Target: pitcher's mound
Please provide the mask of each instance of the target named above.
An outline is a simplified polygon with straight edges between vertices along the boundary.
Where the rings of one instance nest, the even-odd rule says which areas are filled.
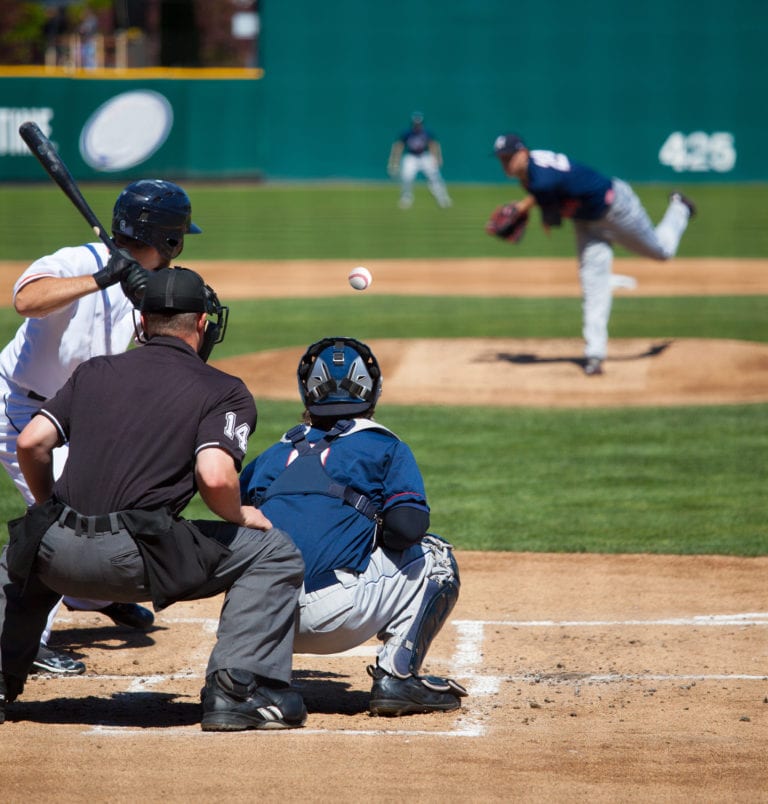
[[[588,377],[583,372],[582,341],[575,339],[480,339],[373,339],[368,342],[380,362],[384,376],[382,403],[571,407],[725,404],[768,401],[768,345],[734,340],[677,339],[673,340],[612,339],[604,375]],[[295,370],[305,346],[213,361],[218,368],[243,378],[256,399],[298,400]]]

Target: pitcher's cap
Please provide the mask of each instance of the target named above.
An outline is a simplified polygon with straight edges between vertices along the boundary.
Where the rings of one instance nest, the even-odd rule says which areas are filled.
[[[494,142],[494,155],[511,155],[522,149],[526,148],[524,141],[517,134],[511,133],[498,135]]]

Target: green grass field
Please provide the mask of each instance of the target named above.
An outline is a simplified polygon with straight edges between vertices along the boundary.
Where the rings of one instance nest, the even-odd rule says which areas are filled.
[[[462,549],[757,554],[768,554],[768,505],[764,489],[768,466],[768,405],[568,410],[451,407],[461,390],[460,376],[440,407],[408,407],[380,404],[379,418],[410,442],[422,466],[432,509],[433,527]],[[568,225],[547,239],[534,224],[516,252],[482,232],[483,222],[494,205],[520,195],[515,185],[453,186],[454,208],[440,211],[421,187],[414,208],[405,213],[396,208],[397,191],[392,185],[348,186],[187,185],[203,235],[189,239],[185,255],[192,265],[196,259],[338,258],[363,263],[374,258],[573,256],[572,234]],[[365,339],[388,337],[577,337],[581,325],[578,299],[498,299],[490,289],[487,298],[410,298],[375,296],[325,299],[233,302],[227,339],[214,353],[215,358],[286,346],[303,346],[323,335],[342,333]],[[635,298],[627,296],[615,299],[610,336],[668,339],[678,337],[730,338],[768,342],[768,297]],[[768,228],[764,224],[768,186],[680,186],[698,202],[699,214],[682,243],[681,257],[764,257],[768,254]],[[56,188],[40,187],[0,187],[0,259],[30,260],[59,246],[88,240],[89,230]],[[253,456],[298,419],[300,403],[259,402],[260,420],[249,454]],[[85,195],[106,223],[118,187],[85,187]],[[0,515],[7,519],[24,508],[4,473],[0,477]],[[638,186],[651,216],[658,219],[671,187]],[[7,342],[19,322],[14,311],[0,307],[0,337]],[[204,517],[204,505],[194,499],[187,513]]]
[[[189,259],[351,259],[361,263],[374,258],[443,257],[508,257],[513,260],[539,256],[573,256],[573,236],[569,224],[546,236],[538,225],[531,225],[519,250],[488,236],[482,228],[494,206],[523,195],[515,182],[488,185],[457,185],[450,188],[455,206],[445,210],[437,208],[423,186],[419,186],[414,207],[406,212],[396,208],[398,191],[394,184],[346,185],[218,185],[185,183],[193,203],[193,219],[204,229],[203,236],[188,239],[185,255]],[[675,185],[696,200],[699,216],[681,243],[680,256],[765,257],[768,253],[768,229],[765,225],[765,210],[768,205],[768,185]],[[88,239],[91,231],[59,190],[50,183],[31,186],[0,186],[0,259],[30,260],[66,244],[76,244]],[[109,227],[113,203],[122,185],[84,185],[83,193],[103,223]],[[640,185],[635,187],[654,221],[661,218],[671,187]]]

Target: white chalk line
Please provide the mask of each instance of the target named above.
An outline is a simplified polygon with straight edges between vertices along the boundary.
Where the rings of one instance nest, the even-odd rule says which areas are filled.
[[[613,620],[489,620],[482,621],[466,620],[459,620],[453,621],[453,625],[460,627],[464,625],[471,626],[477,623],[494,626],[503,626],[519,628],[586,627],[659,626],[714,626],[718,627],[740,625],[768,625],[768,613],[763,612],[751,613],[708,615],[700,615],[684,617],[653,619]]]
[[[467,684],[470,701],[497,694],[503,682],[539,684],[543,682],[561,685],[605,684],[635,682],[673,683],[719,681],[766,681],[768,676],[737,673],[733,674],[662,674],[658,673],[626,674],[586,674],[574,673],[552,674],[523,674],[503,676],[490,676],[479,672],[486,626],[524,628],[655,626],[717,626],[768,625],[768,613],[744,613],[721,615],[699,615],[681,618],[667,618],[651,620],[604,620],[582,621],[530,620],[456,620],[451,623],[457,631],[456,647],[449,663],[452,674]],[[289,730],[293,734],[311,735],[388,736],[462,738],[483,737],[487,730],[479,710],[464,706],[450,730],[436,731],[378,728],[374,729],[309,729]],[[84,731],[85,735],[132,736],[156,732],[165,735],[175,734],[209,736],[195,727],[148,728],[136,729],[99,725]],[[203,677],[201,673],[184,671],[172,674],[132,677],[126,692],[133,693],[144,691],[167,681]],[[218,620],[210,618],[163,618],[162,623],[201,624],[206,632],[215,632]],[[375,656],[376,648],[372,645],[364,645],[339,654],[330,654],[329,659],[350,656]],[[72,676],[66,681],[89,680],[125,680],[125,676]]]

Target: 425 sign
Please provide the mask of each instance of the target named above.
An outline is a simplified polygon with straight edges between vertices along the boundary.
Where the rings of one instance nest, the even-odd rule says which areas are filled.
[[[733,169],[737,157],[733,134],[726,132],[716,132],[710,133],[696,131],[689,134],[678,132],[671,133],[662,146],[659,152],[659,162],[670,167],[677,172],[707,172],[712,171],[723,173]]]

